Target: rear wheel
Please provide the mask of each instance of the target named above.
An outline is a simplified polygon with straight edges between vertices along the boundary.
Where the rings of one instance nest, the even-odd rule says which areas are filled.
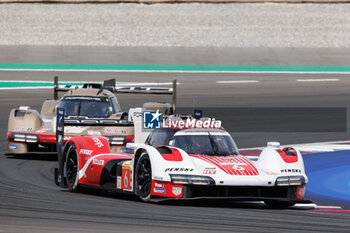
[[[280,201],[264,201],[265,203],[268,207],[278,209],[287,208],[294,205],[295,204],[294,202]]]
[[[67,185],[69,189],[73,192],[75,192],[79,191],[79,187],[78,183],[79,177],[78,172],[79,174],[79,167],[78,156],[75,145],[73,144],[68,148],[65,164],[65,172]]]
[[[147,201],[150,199],[151,195],[152,177],[151,164],[148,153],[143,153],[138,160],[136,165],[136,169],[135,175],[136,173],[135,182],[136,193],[143,201]]]

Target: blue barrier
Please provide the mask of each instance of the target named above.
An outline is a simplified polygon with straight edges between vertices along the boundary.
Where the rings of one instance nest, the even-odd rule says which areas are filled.
[[[309,179],[309,182],[306,187],[306,194],[305,198],[313,200],[316,204],[323,205],[338,205],[344,208],[350,208],[350,150],[344,150],[342,151],[305,154],[303,156],[307,175]]]

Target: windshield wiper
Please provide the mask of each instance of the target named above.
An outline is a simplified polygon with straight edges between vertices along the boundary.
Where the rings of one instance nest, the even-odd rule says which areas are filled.
[[[212,137],[213,136],[209,133],[211,132],[208,132],[211,145],[213,149],[214,154],[218,154],[218,149],[219,149],[217,145]]]

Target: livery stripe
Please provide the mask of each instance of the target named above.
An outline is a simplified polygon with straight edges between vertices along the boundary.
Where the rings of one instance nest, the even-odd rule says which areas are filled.
[[[249,159],[243,157],[247,162],[253,169],[254,171],[254,175],[259,175],[259,171],[258,170],[254,165]]]
[[[251,176],[251,172],[250,174],[249,171],[244,170],[240,172],[244,173],[244,175]],[[242,159],[241,158],[237,156],[236,158],[240,164],[241,163],[248,164],[244,162],[246,161],[242,161]]]
[[[254,176],[259,174],[258,170],[255,167],[249,160],[242,156],[231,156],[227,157],[219,156],[215,156],[195,155],[189,155],[191,156],[204,161],[212,164],[216,166],[226,173],[231,175],[235,175]],[[233,163],[242,163],[250,169],[240,170],[232,169],[228,169],[222,164],[226,162]]]
[[[255,166],[254,166],[250,160],[242,156],[238,156],[243,159],[245,163],[247,163],[249,166],[250,167],[253,169],[253,175],[258,175],[259,173]]]
[[[214,158],[218,161],[216,165],[215,163],[215,165],[222,167],[226,172],[227,173],[231,175],[239,175],[236,171],[232,170],[228,170],[223,166],[220,164],[225,162],[224,161],[221,157],[219,157]]]

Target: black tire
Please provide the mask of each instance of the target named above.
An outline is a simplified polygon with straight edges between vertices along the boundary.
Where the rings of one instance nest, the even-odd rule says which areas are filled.
[[[73,192],[78,192],[79,190],[79,186],[78,182],[79,178],[79,165],[78,154],[76,150],[75,144],[71,144],[67,152],[67,154],[64,167],[64,173],[65,175],[68,188]]]
[[[145,151],[140,157],[137,162],[136,164],[135,175],[135,185],[136,195],[138,195],[139,196],[141,200],[146,202],[149,201],[151,196],[152,176],[151,162],[150,161],[149,156]]]
[[[289,207],[294,205],[295,204],[294,202],[280,201],[264,201],[267,206],[271,208],[278,209],[288,208]]]

